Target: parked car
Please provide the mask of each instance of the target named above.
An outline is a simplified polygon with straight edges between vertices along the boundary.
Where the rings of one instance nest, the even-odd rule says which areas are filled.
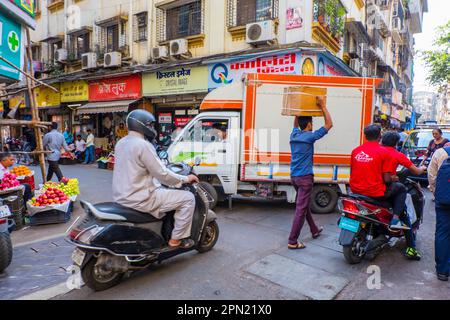
[[[433,128],[427,129],[420,129],[412,131],[407,138],[402,146],[401,151],[417,166],[421,165],[427,152],[427,148],[431,140],[433,140],[433,136],[432,134]],[[427,186],[428,182],[427,173],[422,174],[424,175],[417,176],[410,174],[409,178],[420,183],[423,186]],[[450,140],[450,128],[448,129],[442,129],[444,137]],[[431,158],[424,160],[423,165],[428,166]]]

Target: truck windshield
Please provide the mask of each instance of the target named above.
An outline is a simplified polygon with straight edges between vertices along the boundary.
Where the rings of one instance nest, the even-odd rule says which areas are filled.
[[[218,142],[226,140],[229,126],[229,119],[200,119],[182,135],[181,141],[190,142]]]

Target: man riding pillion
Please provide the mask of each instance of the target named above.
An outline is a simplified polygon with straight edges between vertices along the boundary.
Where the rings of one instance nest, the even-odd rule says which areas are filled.
[[[395,182],[399,182],[397,175],[397,167],[401,165],[408,169],[412,174],[417,175],[421,175],[427,170],[426,166],[417,167],[402,153],[396,150],[396,146],[397,146],[401,138],[399,133],[395,132],[386,132],[382,138],[382,144],[388,153],[388,161],[390,161],[390,168],[391,180]],[[416,249],[416,245],[414,236],[413,232],[410,228],[409,230],[405,230],[405,234],[407,245],[405,252],[405,256],[410,259],[420,260],[421,256],[419,251]],[[411,222],[408,215],[403,215],[405,223],[411,228]]]
[[[166,168],[158,157],[155,148],[149,141],[153,141],[157,134],[154,127],[155,117],[150,112],[139,109],[131,112],[127,117],[126,121],[129,132],[127,136],[119,140],[115,148],[115,166],[113,174],[113,200],[119,204],[154,216],[160,220],[167,212],[175,210],[175,223],[169,243],[169,247],[176,248],[176,247],[189,248],[194,245],[194,241],[190,239],[192,220],[195,208],[195,199],[192,193],[182,190],[169,189],[162,187],[161,183],[168,186],[177,187],[184,183],[200,182],[195,175],[183,176],[176,174]]]
[[[390,229],[402,229],[406,230],[410,229],[400,221],[400,216],[405,212],[405,203],[407,191],[405,185],[393,181],[390,173],[390,162],[389,155],[385,148],[381,146],[379,142],[381,138],[381,127],[374,125],[370,125],[363,129],[367,142],[353,150],[351,156],[351,165],[350,188],[352,192],[376,199],[382,201],[389,201],[393,206],[393,217],[390,224]]]

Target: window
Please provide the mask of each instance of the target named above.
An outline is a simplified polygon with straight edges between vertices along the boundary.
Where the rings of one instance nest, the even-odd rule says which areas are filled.
[[[147,24],[148,16],[147,12],[141,12],[143,13],[136,14],[135,17],[134,39],[135,42],[146,41],[148,32],[147,31]]]
[[[196,1],[186,5],[166,10],[166,40],[170,40],[187,37],[193,35],[202,34],[202,1]]]
[[[228,131],[228,119],[202,119],[194,123],[194,125],[190,127],[188,131],[184,133],[181,141],[194,142],[222,142],[226,140]]]
[[[31,49],[32,51],[32,60],[35,61],[41,61],[41,47],[37,45],[33,45]]]
[[[62,48],[63,42],[62,40],[60,41],[53,42],[49,44],[49,60],[51,64],[55,59],[56,52],[57,50]]]
[[[83,34],[75,35],[71,37],[71,43],[72,45],[71,50],[72,50],[71,54],[74,55],[70,58],[75,59],[81,59],[81,55],[90,51],[90,35],[89,33],[85,33]]]
[[[118,24],[106,27],[106,48],[107,52],[118,51],[119,47],[119,26]]]
[[[267,20],[271,20],[277,18],[278,10],[278,0],[228,0],[228,27],[241,26],[245,25],[249,23]]]

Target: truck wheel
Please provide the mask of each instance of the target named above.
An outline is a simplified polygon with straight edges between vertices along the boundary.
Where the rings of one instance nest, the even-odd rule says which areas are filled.
[[[323,185],[317,185],[313,187],[311,197],[311,201],[310,208],[312,212],[320,214],[332,213],[337,205],[338,197],[337,191],[333,188],[329,186]]]
[[[210,201],[209,205],[209,209],[213,210],[216,206],[218,201],[218,194],[215,188],[211,184],[207,182],[201,181],[199,184],[206,190],[209,196],[209,201]]]
[[[121,280],[124,274],[125,273],[119,273],[111,271],[107,274],[102,275],[98,273],[97,269],[95,266],[97,259],[93,257],[83,268],[81,272],[82,278],[84,283],[91,289],[95,291],[101,291],[106,290],[118,284]]]
[[[8,233],[2,232],[0,234],[0,273],[2,273],[10,264],[12,260],[13,252],[13,250],[10,236]]]

